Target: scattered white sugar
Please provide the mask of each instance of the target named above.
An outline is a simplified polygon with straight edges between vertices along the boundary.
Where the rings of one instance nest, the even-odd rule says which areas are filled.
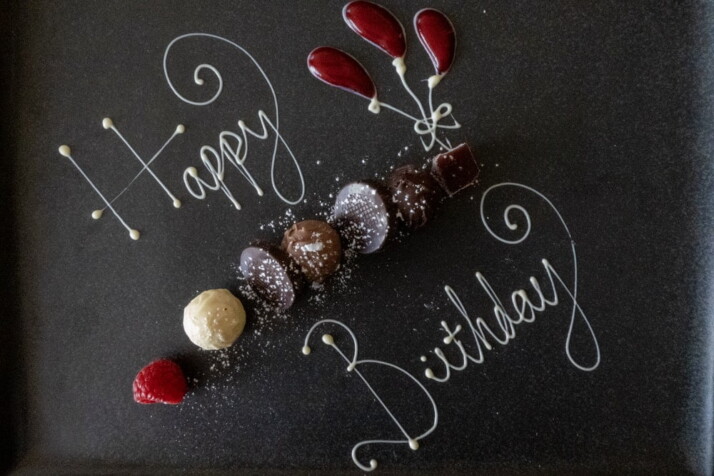
[[[324,243],[319,241],[317,242],[305,244],[301,246],[301,249],[308,252],[316,252],[320,251],[325,248],[324,247]]]
[[[291,208],[287,208],[281,217],[271,220],[270,222],[259,225],[258,229],[262,231],[269,230],[273,232],[282,234],[284,231],[295,223],[295,216]]]

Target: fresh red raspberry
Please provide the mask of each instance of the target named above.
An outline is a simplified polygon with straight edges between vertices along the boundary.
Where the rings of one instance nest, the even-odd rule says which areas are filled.
[[[143,404],[161,403],[170,404],[177,404],[182,401],[187,391],[187,382],[181,367],[176,363],[167,359],[159,359],[145,366],[137,375],[133,383],[133,395],[136,402]]]

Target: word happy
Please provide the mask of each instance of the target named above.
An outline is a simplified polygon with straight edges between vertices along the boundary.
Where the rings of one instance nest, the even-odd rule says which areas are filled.
[[[272,119],[262,110],[257,111],[261,128],[252,129],[242,120],[237,121],[238,132],[222,131],[218,134],[218,148],[207,145],[200,147],[199,154],[203,168],[208,174],[209,178],[202,178],[197,167],[187,167],[183,173],[183,182],[188,193],[196,199],[205,199],[207,191],[222,191],[235,208],[240,210],[241,206],[225,182],[226,164],[230,164],[242,175],[258,196],[263,196],[264,192],[246,166],[249,136],[262,141],[274,138],[270,169],[272,188],[279,199],[288,204],[293,205],[301,202],[305,194],[305,183],[299,163],[279,130],[279,108],[276,93],[267,75],[255,58],[239,45],[222,37],[205,33],[189,33],[178,37],[171,41],[165,50],[163,60],[163,69],[166,81],[174,94],[182,101],[195,106],[205,106],[211,104],[220,96],[223,89],[223,79],[217,68],[204,62],[194,69],[194,83],[201,86],[206,83],[199,75],[206,69],[218,79],[218,90],[211,98],[203,102],[191,101],[177,91],[169,76],[167,61],[170,49],[180,40],[199,37],[213,39],[236,48],[249,59],[259,72],[270,90],[274,106]],[[103,127],[114,132],[143,167],[135,176],[112,200],[106,197],[80,166],[72,155],[70,147],[66,145],[59,146],[59,153],[67,158],[88,183],[104,204],[103,208],[94,210],[90,215],[95,219],[100,219],[106,210],[110,211],[119,222],[129,233],[130,238],[137,241],[140,236],[139,230],[129,225],[114,206],[114,202],[127,192],[135,181],[146,172],[162,189],[167,195],[175,208],[181,208],[181,202],[176,196],[154,172],[150,166],[178,134],[183,134],[186,129],[184,125],[179,124],[172,135],[147,162],[135,150],[114,125],[112,119],[106,118],[102,122]],[[275,176],[276,162],[280,147],[287,153],[299,179],[299,193],[297,198],[289,198],[279,189]]]

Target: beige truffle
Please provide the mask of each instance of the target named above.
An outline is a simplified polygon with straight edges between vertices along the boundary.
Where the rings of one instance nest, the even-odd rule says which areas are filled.
[[[193,343],[205,350],[215,350],[229,347],[242,333],[245,325],[246,315],[244,308],[240,300],[229,291],[225,289],[206,290],[198,295],[185,307],[184,312],[183,324],[186,334]]]

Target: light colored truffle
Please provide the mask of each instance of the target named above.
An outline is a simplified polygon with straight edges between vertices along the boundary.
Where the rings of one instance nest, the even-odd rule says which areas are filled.
[[[185,307],[184,312],[183,324],[186,334],[193,343],[205,350],[215,350],[229,347],[242,333],[245,325],[246,315],[244,308],[240,300],[229,291],[225,289],[206,290],[198,295]]]

